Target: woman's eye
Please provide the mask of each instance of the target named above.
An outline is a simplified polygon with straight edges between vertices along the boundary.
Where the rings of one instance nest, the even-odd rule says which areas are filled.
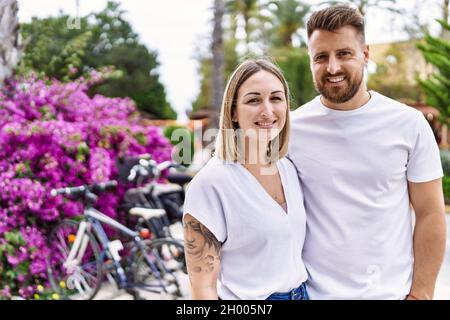
[[[282,98],[277,96],[278,97],[272,97],[272,100],[277,101],[282,101]]]
[[[247,101],[247,103],[252,104],[258,103],[259,100],[257,99],[251,99]]]

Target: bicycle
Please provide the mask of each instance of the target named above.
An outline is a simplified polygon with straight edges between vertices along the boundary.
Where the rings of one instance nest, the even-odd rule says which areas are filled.
[[[46,258],[49,281],[53,289],[65,299],[93,299],[98,292],[106,275],[109,281],[116,283],[119,289],[124,289],[136,299],[140,298],[137,288],[151,292],[168,294],[173,299],[182,297],[178,276],[184,272],[184,249],[182,244],[172,239],[163,238],[152,240],[146,240],[148,229],[132,230],[94,208],[98,193],[106,191],[117,186],[117,181],[110,181],[105,183],[57,189],[51,191],[52,196],[62,195],[79,197],[84,202],[84,211],[79,220],[64,220],[54,228],[48,239],[52,254]],[[108,225],[126,235],[131,240],[125,247],[120,240],[110,240],[102,224]],[[145,219],[151,214],[153,209],[147,209],[136,213],[140,219]],[[129,255],[122,260],[121,250],[127,251]]]
[[[124,196],[124,201],[121,205],[122,210],[126,212],[134,212],[140,208],[163,209],[146,221],[148,227],[155,238],[173,237],[170,228],[177,224],[181,225],[183,212],[182,211],[185,196],[184,185],[193,179],[189,175],[178,172],[169,172],[167,178],[170,183],[159,183],[158,181],[162,175],[162,172],[166,170],[183,168],[183,166],[170,161],[165,161],[159,164],[154,161],[149,155],[143,155],[136,158],[127,158],[119,160],[117,164],[119,171],[119,178],[125,183],[132,183],[137,187],[127,190]]]

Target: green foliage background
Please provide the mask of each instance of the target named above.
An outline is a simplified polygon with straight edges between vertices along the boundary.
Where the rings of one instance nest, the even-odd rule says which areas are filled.
[[[425,42],[418,45],[419,50],[421,50],[427,62],[431,64],[435,67],[436,72],[427,79],[426,80],[418,79],[420,85],[426,94],[427,98],[427,103],[437,108],[440,112],[440,120],[445,124],[450,125],[450,40],[438,37],[434,37],[427,33],[424,38]],[[444,30],[448,32],[450,31],[450,26],[446,21],[438,20]]]
[[[23,74],[33,69],[41,76],[46,76],[64,81],[69,81],[85,74],[92,70],[112,66],[116,71],[108,80],[91,89],[90,95],[99,94],[111,97],[129,97],[135,100],[139,109],[151,117],[161,119],[176,119],[176,113],[167,101],[165,89],[159,79],[158,68],[159,64],[156,52],[149,51],[140,41],[139,36],[134,32],[130,23],[126,21],[118,3],[110,1],[103,11],[80,18],[79,23],[75,23],[70,17],[61,13],[60,16],[41,19],[33,18],[31,22],[22,24],[21,29],[22,37],[29,40],[20,69]]]

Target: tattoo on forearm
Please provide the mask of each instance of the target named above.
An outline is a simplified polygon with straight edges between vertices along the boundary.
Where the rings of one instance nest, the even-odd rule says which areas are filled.
[[[186,253],[197,263],[190,269],[195,273],[206,272],[208,273],[214,271],[214,263],[216,260],[220,260],[220,253],[221,244],[211,232],[197,220],[193,217],[184,224],[185,234],[185,243]],[[205,250],[213,247],[214,255],[209,254],[205,254]]]

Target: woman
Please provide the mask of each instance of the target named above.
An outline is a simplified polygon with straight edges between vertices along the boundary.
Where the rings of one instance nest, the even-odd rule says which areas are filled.
[[[308,299],[304,283],[307,273],[301,257],[305,233],[305,215],[302,192],[294,166],[286,157],[289,135],[289,93],[286,81],[280,70],[268,60],[247,60],[237,67],[227,84],[221,109],[220,128],[216,146],[216,154],[195,177],[188,187],[184,208],[184,234],[186,257],[193,299],[258,299],[299,300]]]

